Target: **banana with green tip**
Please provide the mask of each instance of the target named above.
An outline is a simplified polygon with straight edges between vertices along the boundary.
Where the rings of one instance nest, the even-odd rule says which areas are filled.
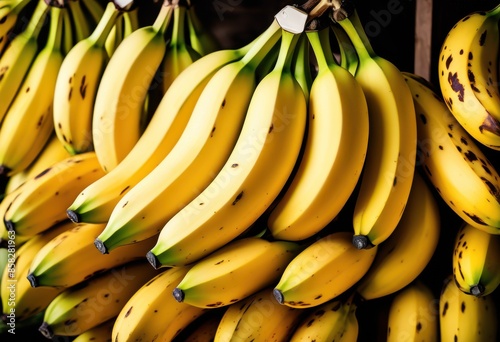
[[[55,93],[53,113],[54,127],[57,137],[70,154],[77,154],[93,150],[92,137],[92,119],[95,100],[100,81],[109,59],[105,44],[112,28],[124,12],[110,0],[107,5],[102,17],[97,26],[88,37],[78,41],[65,57],[58,74],[55,86]]]
[[[172,292],[191,267],[177,267],[164,270],[149,281],[136,291],[123,307],[116,318],[112,332],[112,341],[116,342],[135,341],[170,341],[185,329],[188,325],[199,317],[205,314],[207,310],[184,303],[177,302],[172,295]]]
[[[367,102],[369,115],[369,136],[367,153],[360,182],[359,191],[356,196],[353,218],[354,239],[353,244],[358,248],[369,248],[386,240],[396,228],[408,200],[415,169],[417,138],[416,117],[411,94],[399,69],[391,62],[375,53],[357,13],[354,8],[354,12],[338,23],[351,40],[359,59],[354,76],[362,88]]]
[[[109,217],[105,230],[96,240],[96,247],[104,253],[118,246],[148,237],[159,232],[165,224],[170,219],[207,187],[223,166],[234,147],[245,118],[249,117],[247,111],[258,82],[255,72],[256,68],[271,49],[279,41],[281,28],[275,20],[249,49],[245,56],[218,69],[206,84],[198,98],[187,123],[175,145],[159,164],[151,172],[120,198]],[[255,112],[256,119],[263,123],[265,115],[273,111],[274,106],[265,111]],[[274,183],[278,187],[279,180],[274,178]],[[231,168],[231,175],[238,172]],[[200,249],[206,248],[199,244]]]
[[[16,24],[20,22],[22,13],[24,8],[32,1],[28,0],[16,0],[3,4],[0,8],[0,16],[1,20],[0,27],[0,59],[6,46],[10,43],[12,37],[16,34],[14,31],[16,27]]]
[[[105,322],[117,316],[122,309],[135,292],[159,273],[151,268],[145,260],[141,260],[114,267],[102,274],[93,277],[63,291],[54,298],[45,309],[43,322],[38,329],[48,340],[58,336],[76,336]]]
[[[442,43],[438,61],[438,80],[440,89],[447,106],[460,124],[470,135],[480,143],[494,150],[500,150],[500,95],[498,89],[500,79],[498,75],[499,37],[500,4],[488,11],[479,11],[470,13],[456,23],[447,34]]]
[[[306,33],[313,48],[318,66],[318,73],[315,77],[311,89],[309,102],[308,127],[303,155],[299,161],[298,168],[290,184],[269,215],[268,227],[275,238],[295,241],[309,238],[320,231],[337,216],[353,193],[362,172],[368,146],[369,128],[368,109],[362,89],[354,77],[335,61],[330,44],[330,27],[319,32],[315,31]]]
[[[169,153],[176,143],[184,130],[199,97],[202,91],[215,72],[225,65],[242,57],[247,50],[248,45],[240,49],[230,50],[221,50],[208,55],[192,64],[179,75],[164,95],[149,124],[136,144],[122,162],[97,181],[85,188],[74,200],[68,209],[68,216],[76,222],[103,223],[107,222],[115,206],[122,197],[161,162]]]
[[[359,59],[356,51],[345,31],[337,25],[331,25],[333,32],[338,43],[339,50],[340,56],[340,65],[344,68],[348,70],[352,75],[356,74],[357,67],[359,63]]]
[[[272,288],[266,287],[242,300],[241,303],[230,304],[221,319],[215,335],[213,339],[214,342],[237,341],[264,341],[285,342],[290,341],[290,338],[304,311],[299,309],[280,305],[273,299]]]
[[[111,342],[112,331],[116,317],[113,317],[105,322],[98,325],[82,333],[75,337],[72,341],[75,342]]]
[[[270,241],[257,237],[247,237],[232,241],[194,264],[173,291],[172,294],[177,301],[203,308],[217,308],[235,303],[266,287],[271,285],[278,280],[286,266],[297,254],[302,249],[298,243],[283,241]]]
[[[392,299],[389,308],[388,318],[387,337],[387,342],[416,341],[436,342],[439,341],[439,331],[438,298],[435,296],[430,287],[420,280],[416,280],[403,288]]]
[[[172,15],[176,6],[169,0],[162,0],[163,3],[152,24],[139,28],[123,39],[108,61],[101,77],[95,98],[92,119],[92,136],[93,146],[102,167],[107,173],[119,164],[137,142],[142,132],[140,123],[143,112],[144,104],[149,88],[156,82],[155,76],[167,49],[166,32],[171,25]]]
[[[288,264],[281,277],[274,287],[274,294],[277,301],[281,304],[293,307],[302,308],[315,307],[334,299],[353,287],[367,272],[373,262],[379,245],[366,249],[357,249],[352,242],[353,232],[342,231],[326,235],[308,245]]]
[[[196,5],[190,4],[187,11],[187,23],[189,40],[189,44],[198,54],[202,56],[218,50],[220,47],[220,45],[215,38],[213,34],[200,20],[198,14],[196,10]]]
[[[366,300],[377,299],[397,292],[412,282],[420,275],[430,262],[435,253],[440,237],[441,226],[440,207],[429,185],[417,171],[414,178],[410,196],[400,221],[394,232],[384,243],[380,245],[372,265],[368,271],[356,285],[357,293]],[[419,257],[414,257],[417,252]]]
[[[91,243],[103,228],[103,224],[91,224],[79,223],[73,228],[55,237],[41,248],[31,261],[27,277],[31,287],[70,287],[105,271],[132,261],[145,260],[144,256],[149,248],[155,243],[156,237],[145,240],[131,246],[125,246],[118,248],[112,253],[105,255],[100,254]]]
[[[338,341],[353,342],[357,340],[359,326],[356,315],[357,304],[353,303],[354,295],[352,294],[344,298],[340,298],[331,300],[325,303],[313,308],[301,318],[289,341],[292,342],[299,342],[314,341],[319,342]]]
[[[46,29],[45,25],[50,7],[46,4],[44,0],[38,0],[32,16],[31,16],[25,29],[13,38],[3,53],[0,59],[0,98],[3,98],[0,102],[0,120],[3,119],[15,97],[39,50],[39,34],[45,33]]]
[[[31,236],[38,234],[56,223],[67,219],[65,209],[81,190],[104,175],[94,151],[88,152],[68,157],[51,165],[24,183],[17,196],[9,196],[13,200],[9,202],[2,218],[8,230],[14,230],[18,235]]]
[[[489,342],[498,340],[498,312],[497,303],[492,295],[477,297],[467,294],[460,290],[453,279],[452,274],[444,279],[439,300],[439,321],[440,341],[464,341]]]
[[[441,97],[435,92],[430,84],[419,76],[405,72],[404,77],[411,90],[417,115],[419,162],[427,177],[436,189],[438,194],[451,209],[466,222],[477,228],[493,234],[500,234],[500,175],[476,141],[466,131],[452,114]]]
[[[50,24],[47,41],[34,60],[15,97],[5,114],[0,130],[0,174],[10,176],[25,169],[34,160],[50,137],[54,129],[52,112],[53,108],[54,92],[57,75],[64,57],[61,48],[62,39],[63,13],[68,9],[50,6]]]
[[[84,11],[82,3],[86,0],[67,0],[66,2],[68,9],[68,13],[71,19],[70,19],[73,26],[74,36],[74,42],[76,43],[88,37],[94,29],[95,27],[93,20],[88,17]]]
[[[452,259],[453,265],[453,273],[454,279],[457,285],[464,293],[476,296],[485,296],[494,292],[500,284],[500,236],[485,232],[474,227],[469,224],[464,223],[457,232],[454,243],[454,247]]]
[[[104,7],[105,7],[101,1],[97,0],[80,0],[78,1],[82,1],[82,12],[83,10],[85,14],[86,12],[86,17],[94,22],[94,25],[98,25],[97,24],[102,16],[104,11]]]

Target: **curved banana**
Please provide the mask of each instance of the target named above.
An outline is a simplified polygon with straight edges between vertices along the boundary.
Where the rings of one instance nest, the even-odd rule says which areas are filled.
[[[500,4],[488,11],[472,12],[457,22],[445,37],[439,53],[438,68],[439,87],[447,106],[462,127],[474,138],[480,143],[495,150],[500,150],[500,96],[498,92],[498,82],[500,81],[497,71],[499,40],[498,26],[500,18]]]
[[[215,308],[235,303],[272,284],[279,278],[287,265],[299,252],[300,247],[297,243],[282,241],[269,241],[259,237],[248,237],[235,240],[227,244],[216,251],[195,263],[172,292],[177,301],[203,308]]]
[[[467,294],[460,290],[454,281],[452,274],[445,279],[439,299],[439,319],[440,341],[464,341],[489,342],[498,340],[498,314],[497,303],[492,295],[477,297]]]
[[[50,137],[54,129],[52,114],[55,84],[58,72],[63,60],[63,54],[61,50],[61,42],[63,18],[63,12],[67,9],[50,6],[50,23],[48,40],[43,48],[37,55],[23,81],[15,98],[5,114],[0,131],[0,173],[9,176],[23,170],[34,160]]]
[[[15,0],[4,4],[0,8],[0,16],[1,20],[0,29],[0,59],[3,54],[4,49],[11,43],[12,37],[16,35],[15,28],[16,30],[16,24],[20,22],[22,17],[23,10],[32,0]]]
[[[164,2],[153,24],[139,28],[123,39],[108,61],[101,77],[95,99],[92,118],[92,133],[93,147],[97,155],[102,168],[108,172],[118,165],[132,148],[140,137],[140,123],[146,95],[152,83],[166,51],[166,38],[165,31],[169,28],[175,5],[171,5],[169,0],[162,0]]]
[[[56,336],[76,336],[103,323],[112,318],[116,317],[135,292],[159,273],[151,268],[144,259],[142,261],[127,263],[123,265],[114,267],[104,273],[91,278],[80,283],[76,287],[67,288],[55,297],[49,304],[45,310],[42,324],[40,325],[39,330],[45,338],[52,339]]]
[[[72,341],[75,342],[110,342],[111,340],[112,331],[115,321],[116,317],[114,317],[82,333],[75,337]]]
[[[438,311],[436,307],[437,299],[434,294],[428,286],[420,280],[415,281],[406,286],[393,297],[390,304],[388,317],[387,342],[418,341],[435,342],[439,341],[439,318]]]
[[[92,119],[95,100],[100,81],[109,59],[105,46],[105,42],[115,24],[124,12],[110,0],[107,5],[103,16],[96,27],[88,37],[81,40],[68,52],[63,61],[56,80],[55,89],[56,97],[54,98],[53,111],[54,129],[60,141],[70,154],[77,154],[93,150],[92,137]]]
[[[357,306],[353,301],[354,297],[352,294],[343,299],[334,299],[315,307],[301,318],[289,341],[290,342],[299,342],[314,341],[318,342],[337,341],[356,341],[359,327],[356,315]],[[346,334],[348,333],[348,328],[353,335],[348,340]],[[354,325],[351,327],[351,322]]]
[[[459,123],[446,106],[442,99],[425,80],[413,74],[403,73],[413,95],[415,108],[418,114],[417,126],[418,130],[419,161],[428,178],[435,187],[437,192],[452,210],[466,222],[477,228],[493,234],[500,234],[500,175],[476,142],[471,137]]]
[[[274,21],[251,47],[245,56],[218,69],[205,86],[198,98],[187,123],[175,145],[168,154],[151,172],[120,198],[110,216],[105,229],[96,240],[96,247],[104,253],[118,246],[148,237],[159,232],[167,221],[201,192],[214,178],[226,161],[238,137],[250,102],[256,86],[255,68],[279,39],[281,27]],[[265,116],[259,111],[260,118]]]
[[[44,26],[50,7],[45,2],[45,0],[39,0],[32,14],[25,29],[13,38],[3,53],[0,59],[0,98],[3,98],[0,102],[0,120],[3,119],[12,103],[36,56],[39,48],[38,38],[41,32],[45,33]]]
[[[374,260],[378,246],[368,249],[358,249],[352,243],[353,232],[334,232],[319,239],[306,246],[288,265],[274,289],[275,298],[280,304],[300,308],[305,308],[318,306],[335,298],[354,286],[366,273]]]
[[[32,287],[70,287],[107,270],[135,260],[143,260],[147,250],[155,241],[155,237],[139,242],[132,246],[126,246],[116,249],[112,254],[102,255],[92,246],[92,241],[103,228],[102,224],[82,224],[75,224],[75,227],[55,237],[41,248],[31,261],[27,278]]]
[[[183,207],[163,226],[157,243],[147,256],[154,267],[178,265],[189,263],[201,258],[232,240],[248,229],[267,209],[278,196],[290,175],[298,158],[304,135],[307,112],[305,97],[301,87],[293,76],[290,65],[294,48],[299,36],[283,30],[281,48],[275,68],[259,82],[252,96],[241,130],[235,144],[221,169],[201,193]],[[200,237],[204,237],[203,243],[199,243]]]
[[[379,248],[372,265],[368,271],[356,285],[356,289],[359,295],[366,300],[370,300],[383,297],[399,291],[417,278],[429,264],[436,250],[440,238],[441,224],[440,209],[437,201],[430,187],[421,175],[416,171],[409,199],[398,225],[393,233]],[[418,257],[414,256],[418,251]]]
[[[452,259],[453,265],[453,273],[454,279],[457,285],[464,293],[476,296],[484,296],[493,293],[500,284],[500,235],[491,234],[478,229],[468,224],[464,223],[458,231],[454,243],[454,247]]]
[[[303,155],[291,183],[277,203],[276,207],[271,211],[267,224],[274,238],[296,241],[309,238],[321,230],[336,217],[351,196],[361,174],[367,152],[369,131],[368,110],[362,89],[354,77],[334,60],[330,44],[330,28],[320,31],[307,32],[318,64],[318,73],[314,79],[311,90],[309,103],[308,128]]]
[[[2,301],[3,315],[8,315],[14,308],[16,315],[16,320],[23,321],[44,311],[52,299],[56,297],[64,289],[53,287],[43,287],[33,288],[26,279],[31,261],[42,247],[57,236],[73,228],[75,224],[68,220],[55,225],[46,231],[31,238],[21,246],[17,248],[15,252],[16,256],[14,263],[11,264],[13,268],[2,273],[2,278],[1,282],[3,286],[0,290],[0,297]]]
[[[213,338],[213,342],[238,341],[265,341],[288,342],[300,318],[304,311],[299,309],[280,305],[273,299],[272,288],[266,287],[245,298],[239,303],[230,304],[221,319],[219,325]]]
[[[192,322],[197,318],[205,314],[206,310],[184,303],[177,302],[172,295],[172,292],[191,267],[177,267],[164,270],[136,291],[123,307],[116,319],[113,327],[112,336],[112,341],[116,342],[135,341],[170,341],[181,332]]]
[[[355,234],[353,241],[357,248],[367,248],[385,241],[396,228],[408,199],[415,169],[417,141],[416,116],[410,92],[399,69],[389,61],[377,55],[373,50],[355,9],[352,14],[338,22],[350,38],[359,58],[355,78],[361,86],[367,102],[369,114],[369,137],[367,154],[354,207],[353,224]]]
[[[84,188],[105,174],[101,169],[95,153],[93,151],[68,157],[52,165],[25,182],[20,191],[9,203],[3,217],[4,222],[8,230],[14,230],[18,235],[31,236],[38,234],[56,223],[67,219],[65,209],[76,195]]]

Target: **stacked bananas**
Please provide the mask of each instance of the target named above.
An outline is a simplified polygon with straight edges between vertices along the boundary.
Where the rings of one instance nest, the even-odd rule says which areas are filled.
[[[312,0],[281,9],[259,35],[242,47],[221,49],[189,1],[165,0],[149,5],[133,1],[61,0],[0,0],[0,48],[0,164],[5,189],[0,204],[0,286],[2,334],[32,330],[37,337],[81,341],[358,341],[369,338],[364,310],[383,299],[388,304],[385,313],[371,311],[382,323],[383,339],[394,341],[493,341],[498,338],[497,289],[500,284],[500,175],[492,157],[500,148],[500,94],[498,83],[500,7],[472,14],[457,23],[443,43],[437,87],[413,73],[404,71],[374,51],[356,8],[352,2]],[[440,273],[427,277],[437,261],[448,260]],[[141,14],[144,9],[155,12],[150,23]]]

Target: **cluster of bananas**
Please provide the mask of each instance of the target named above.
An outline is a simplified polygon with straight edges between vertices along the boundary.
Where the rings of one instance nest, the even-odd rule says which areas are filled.
[[[374,51],[353,2],[309,0],[303,4],[283,7],[260,35],[246,45],[235,49],[218,49],[216,41],[196,17],[193,4],[171,0],[159,2],[153,23],[143,24],[138,14],[142,7],[133,1],[55,0],[0,0],[0,13],[5,10],[7,20],[0,20],[3,45],[0,60],[0,107],[0,168],[6,184],[0,207],[2,329],[7,334],[32,327],[42,339],[68,338],[74,341],[357,341],[363,329],[357,314],[363,306],[380,298],[391,299],[385,334],[388,341],[444,340],[494,341],[497,337],[498,318],[494,296],[500,283],[500,174],[488,158],[500,149],[499,32],[500,8],[470,14],[450,31],[441,50],[439,88],[413,73],[402,71]],[[449,259],[437,293],[422,275],[436,257]],[[444,232],[443,210],[452,215],[459,224]],[[449,239],[452,249],[440,248],[443,237]],[[16,18],[31,18],[24,28]]]

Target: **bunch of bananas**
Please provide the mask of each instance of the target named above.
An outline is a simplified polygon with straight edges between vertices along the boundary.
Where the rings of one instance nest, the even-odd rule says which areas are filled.
[[[373,340],[363,328],[370,326],[364,315],[373,303],[387,302],[386,311],[370,310],[387,341],[493,341],[497,339],[497,296],[500,283],[500,173],[493,159],[500,148],[500,92],[498,85],[500,7],[471,14],[457,23],[443,42],[439,64],[439,85],[435,86],[416,74],[402,70],[374,50],[355,6],[351,1],[309,0],[302,4],[288,5],[277,12],[265,30],[243,47],[223,49],[198,17],[191,1],[165,0],[148,5],[130,0],[0,0],[0,172],[4,185],[0,209],[1,336],[27,331],[42,339],[67,338],[74,341],[350,341]],[[437,260],[447,262],[430,278]]]

